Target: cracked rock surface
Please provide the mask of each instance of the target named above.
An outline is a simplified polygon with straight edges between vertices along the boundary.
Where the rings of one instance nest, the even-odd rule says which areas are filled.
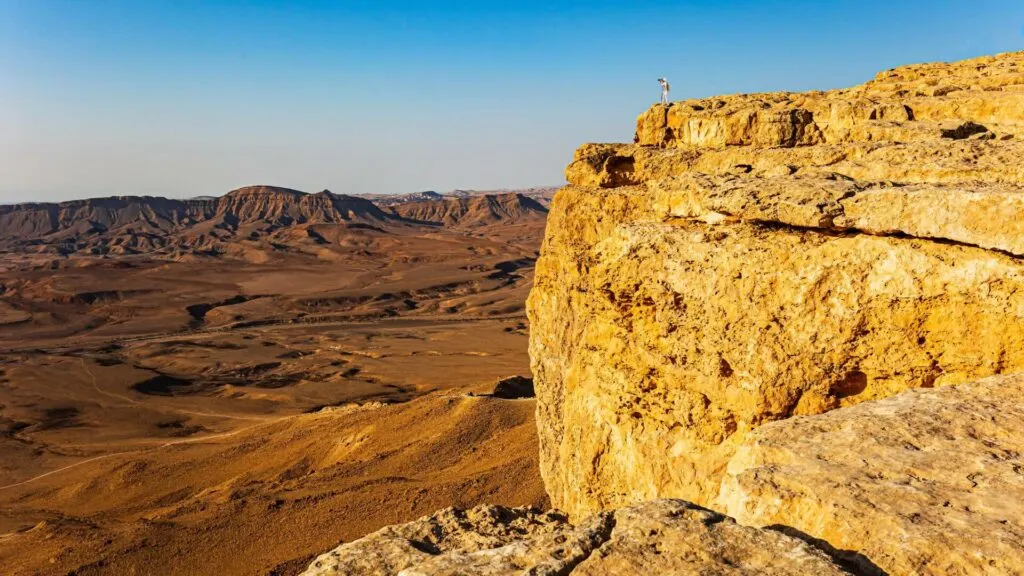
[[[889,397],[908,389],[956,384],[1024,368],[1024,51],[953,63],[910,66],[884,72],[861,87],[824,92],[741,95],[656,105],[638,118],[635,144],[585,144],[565,171],[569,184],[554,199],[528,305],[542,472],[552,504],[576,519],[653,498],[680,498],[713,508],[728,463],[747,436],[768,423]]]
[[[484,505],[468,510],[447,509],[407,524],[389,527],[338,548],[317,558],[303,575],[401,576],[589,575],[703,574],[708,576],[756,574],[767,575],[834,575],[847,574],[828,555],[799,539],[776,531],[739,526],[731,519],[680,500],[659,500],[618,510],[597,514],[574,526],[558,513]]]

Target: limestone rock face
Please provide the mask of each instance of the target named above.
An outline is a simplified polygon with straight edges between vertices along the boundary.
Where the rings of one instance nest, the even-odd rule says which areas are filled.
[[[799,417],[766,425],[749,435],[730,462],[717,504],[741,522],[757,525],[785,524],[839,548],[859,552],[891,575],[1024,574],[1024,375],[994,377],[963,385],[905,392],[894,397],[811,417]]]
[[[798,539],[776,531],[745,527],[724,516],[679,500],[659,500],[611,512],[600,513],[573,527],[561,514],[483,505],[466,511],[448,509],[410,523],[384,529],[317,558],[303,575],[308,576],[346,575],[355,576],[467,576],[540,575],[671,574],[739,575],[744,574],[825,576],[847,574],[822,551]]]
[[[566,172],[570,185],[555,196],[528,306],[541,450],[541,469],[552,503],[575,518],[649,499],[672,497],[713,505],[728,463],[748,435],[768,423],[798,415],[817,414],[917,388],[955,384],[1024,367],[1024,52],[949,64],[921,65],[887,71],[870,83],[844,91],[737,96],[656,106],[638,119],[637,144],[598,144],[581,146]]]

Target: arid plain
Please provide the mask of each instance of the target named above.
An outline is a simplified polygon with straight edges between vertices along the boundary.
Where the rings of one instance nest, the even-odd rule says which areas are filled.
[[[438,197],[430,194],[383,200],[251,186],[215,199],[112,198],[59,204],[0,206],[0,562],[6,574],[295,574],[320,552],[386,525],[407,521],[445,506],[478,504],[546,505],[539,470],[533,399],[500,398],[490,395],[500,378],[530,375],[524,306],[543,232],[549,191]]]

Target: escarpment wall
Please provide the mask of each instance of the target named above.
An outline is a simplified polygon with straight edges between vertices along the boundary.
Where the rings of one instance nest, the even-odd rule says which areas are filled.
[[[554,505],[576,517],[657,497],[679,497],[709,506],[717,496],[728,461],[751,432],[769,422],[884,398],[910,388],[934,387],[1024,369],[1024,70],[1024,52],[949,64],[918,65],[889,71],[863,86],[841,91],[724,97],[656,106],[639,117],[635,144],[583,145],[566,171],[570,185],[555,196],[528,306],[531,323],[530,349],[537,391],[542,473]]]

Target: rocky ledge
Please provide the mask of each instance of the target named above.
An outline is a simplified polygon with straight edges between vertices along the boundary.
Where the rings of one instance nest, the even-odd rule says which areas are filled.
[[[416,576],[583,575],[594,576],[610,574],[632,575],[671,574],[737,575],[746,574],[821,576],[847,574],[821,550],[779,531],[744,527],[721,515],[680,500],[659,500],[618,510],[600,513],[574,526],[558,513],[483,505],[469,510],[446,509],[408,524],[388,527],[354,542],[342,546],[316,559],[303,576],[349,575],[354,576]]]

